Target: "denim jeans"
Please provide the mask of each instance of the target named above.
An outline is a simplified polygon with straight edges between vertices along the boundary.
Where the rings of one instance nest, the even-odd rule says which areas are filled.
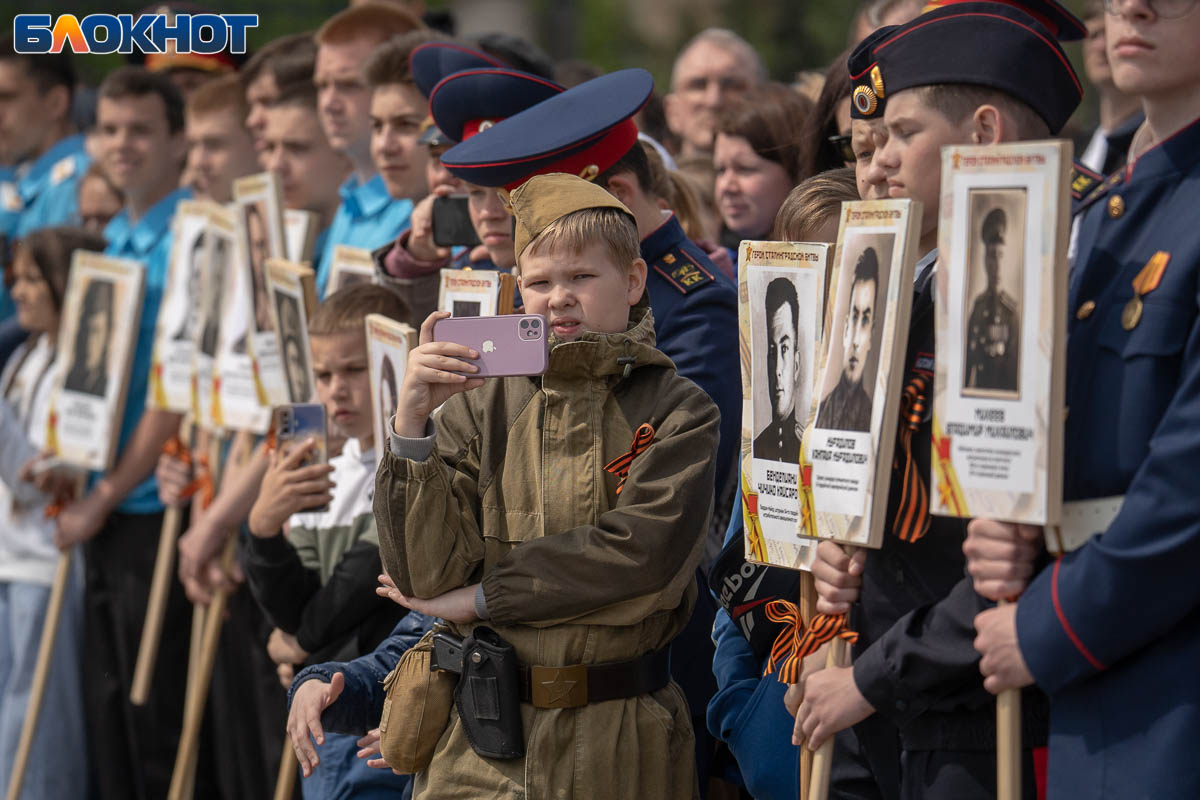
[[[357,800],[394,800],[410,796],[411,776],[396,776],[390,769],[367,767],[366,760],[356,758],[358,736],[347,734],[337,734],[326,732],[324,745],[315,746],[320,762],[309,778],[302,778],[301,786],[304,800],[343,800],[350,798]]]
[[[22,797],[44,800],[76,800],[87,796],[87,752],[83,713],[82,682],[82,578],[81,561],[77,555],[60,619],[53,659],[37,728],[23,783]],[[0,582],[0,791],[6,791],[27,711],[43,625],[50,594],[50,586],[13,582]]]

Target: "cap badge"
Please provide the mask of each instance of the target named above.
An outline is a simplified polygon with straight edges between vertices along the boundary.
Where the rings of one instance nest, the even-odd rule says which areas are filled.
[[[868,117],[875,113],[878,106],[877,97],[871,87],[863,85],[856,87],[853,93],[853,102],[856,109],[864,116]]]
[[[495,125],[494,121],[485,119],[480,122],[478,126],[478,132],[482,132],[487,130]]]
[[[874,91],[878,98],[885,98],[884,85],[881,70],[877,64],[870,69],[870,77]]]
[[[594,180],[599,175],[600,171],[598,165],[594,164],[590,164],[580,171],[579,177],[585,180],[590,181]]]

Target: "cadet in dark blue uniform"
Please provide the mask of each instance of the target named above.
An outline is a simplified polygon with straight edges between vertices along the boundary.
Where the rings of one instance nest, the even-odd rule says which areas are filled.
[[[1048,794],[1051,798],[1200,798],[1200,771],[1195,762],[1200,734],[1200,469],[1200,323],[1200,232],[1196,224],[1200,190],[1200,12],[1196,2],[1112,1],[1106,22],[1109,54],[1117,87],[1142,97],[1147,121],[1133,141],[1130,163],[1085,200],[1070,292],[1064,499],[1091,502],[1094,511],[1116,516],[1091,527],[1098,535],[1036,576],[1015,605],[987,611],[976,620],[987,687],[995,691],[1036,681],[1050,696],[1052,710]],[[977,520],[967,544],[979,591],[995,598],[1020,591],[1029,567],[1015,527]]]
[[[830,543],[822,543],[813,572],[822,601],[818,609],[832,614],[852,610],[852,624],[859,633],[851,669],[825,669],[808,677],[799,716],[803,734],[818,741],[850,724],[854,727],[839,736],[834,766],[834,797],[990,799],[996,795],[995,704],[978,679],[972,620],[987,605],[964,575],[965,520],[921,515],[920,492],[910,492],[904,477],[909,461],[919,476],[930,475],[931,419],[926,415],[902,422],[888,497],[889,531],[879,551],[860,551],[861,569],[851,575],[846,554]],[[885,118],[890,136],[874,159],[904,193],[925,203],[922,242],[927,251],[918,263],[904,370],[907,388],[928,398],[935,369],[933,270],[955,266],[937,263],[936,239],[940,191],[940,147],[947,144],[1012,140],[1059,131],[1080,100],[1079,83],[1054,36],[1082,35],[1082,25],[1061,8],[1045,15],[1049,29],[1010,3],[958,3],[933,10],[898,28],[881,31],[860,45],[850,58],[855,116],[862,119]],[[1023,700],[1024,796],[1035,796],[1031,749],[1045,742],[1048,709],[1044,697],[1030,691]],[[969,98],[959,109],[938,104],[948,81],[962,86],[953,91]]]
[[[648,263],[647,298],[653,311],[658,348],[671,358],[681,375],[695,381],[714,400],[721,412],[721,433],[717,459],[716,498],[708,562],[719,550],[736,489],[736,455],[740,442],[741,392],[737,334],[736,291],[731,281],[687,238],[675,216],[658,208],[645,191],[651,184],[649,167],[632,119],[653,90],[653,78],[643,70],[626,70],[597,78],[548,99],[475,135],[443,155],[443,164],[459,177],[474,184],[512,189],[537,173],[564,172],[594,180],[620,199],[634,214],[642,241],[642,256]],[[673,642],[672,674],[687,695],[696,733],[698,770],[702,789],[706,789],[712,743],[704,721],[706,706],[716,687],[711,669],[713,648],[710,635],[716,607],[709,593],[701,591],[689,627]],[[443,105],[470,106],[446,101],[451,84],[462,84],[461,76],[450,78],[434,90],[430,105],[441,128]],[[477,80],[487,80],[482,69]]]

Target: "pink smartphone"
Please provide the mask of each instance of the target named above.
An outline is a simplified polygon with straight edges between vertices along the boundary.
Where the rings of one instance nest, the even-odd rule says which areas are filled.
[[[451,317],[438,320],[434,325],[433,334],[435,340],[452,342],[470,347],[480,354],[480,358],[475,362],[479,368],[478,377],[530,376],[545,373],[548,359],[546,321],[542,315],[514,314],[483,317]]]

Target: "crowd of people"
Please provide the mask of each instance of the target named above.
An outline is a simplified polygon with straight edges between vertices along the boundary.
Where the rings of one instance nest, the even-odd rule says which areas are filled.
[[[76,55],[24,55],[0,38],[0,365],[0,788],[10,783],[60,551],[75,549],[23,798],[164,799],[175,778],[202,608],[224,610],[190,796],[227,799],[272,797],[289,746],[304,798],[376,797],[465,798],[800,798],[811,752],[833,739],[830,797],[899,800],[996,797],[996,693],[1021,689],[1022,797],[1200,798],[1200,773],[1189,762],[1200,727],[1200,596],[1190,568],[1200,562],[1198,342],[1200,242],[1192,223],[1200,163],[1200,9],[1196,0],[1088,0],[1083,21],[1054,0],[863,0],[843,53],[825,68],[777,83],[753,46],[731,29],[705,29],[682,46],[663,88],[646,71],[554,62],[534,44],[506,33],[455,39],[449,17],[406,3],[367,0],[242,55],[161,54],[111,71],[94,90],[76,82]],[[907,446],[892,469],[883,549],[849,551],[822,541],[812,571],[817,610],[856,632],[852,666],[827,666],[823,647],[787,682],[772,670],[790,629],[767,609],[772,599],[800,603],[800,573],[747,561],[743,545],[742,388],[738,333],[738,246],[744,239],[834,243],[844,201],[911,197],[924,207],[903,372],[910,387],[931,381],[942,147],[1076,136],[1077,140],[1068,277],[1064,500],[1122,499],[1088,542],[1060,559],[1047,556],[1041,528],[913,513],[911,474],[929,491],[932,421],[917,415],[900,425]],[[309,381],[328,418],[328,460],[310,458],[326,441],[283,448],[273,437],[229,431],[217,465],[178,447],[182,415],[147,405],[153,342],[172,256],[176,208],[188,198],[230,205],[237,179],[264,172],[277,175],[285,208],[311,212],[319,232],[311,260],[319,303],[307,320]],[[113,301],[72,327],[82,359],[60,380],[56,351],[73,256],[81,250],[136,260],[144,266],[144,293],[112,468],[81,485],[49,458],[48,415],[55,386],[104,395]],[[512,272],[522,312],[545,317],[549,365],[537,377],[479,378],[477,350],[434,337],[442,268]],[[183,516],[150,696],[137,706],[129,699],[166,508]],[[378,393],[372,390],[363,320],[372,313],[411,325],[419,340]],[[758,446],[795,454],[806,420],[790,393],[782,392]],[[479,245],[446,247],[435,233],[440,198],[462,195]],[[375,280],[334,290],[329,281],[336,247],[370,250]],[[862,414],[860,370],[848,369],[822,410],[849,425]],[[198,296],[169,328],[211,354]],[[966,333],[982,352],[1003,293],[993,291]],[[1088,81],[1099,99],[1095,131],[1070,126]],[[1084,76],[1077,75],[1061,43],[1084,40]],[[795,291],[765,301],[796,325]],[[985,224],[984,245],[1004,240],[1004,214]],[[196,492],[199,477],[220,472],[214,493]],[[230,292],[222,257],[209,279]],[[859,263],[854,280],[872,287],[871,264]]]

